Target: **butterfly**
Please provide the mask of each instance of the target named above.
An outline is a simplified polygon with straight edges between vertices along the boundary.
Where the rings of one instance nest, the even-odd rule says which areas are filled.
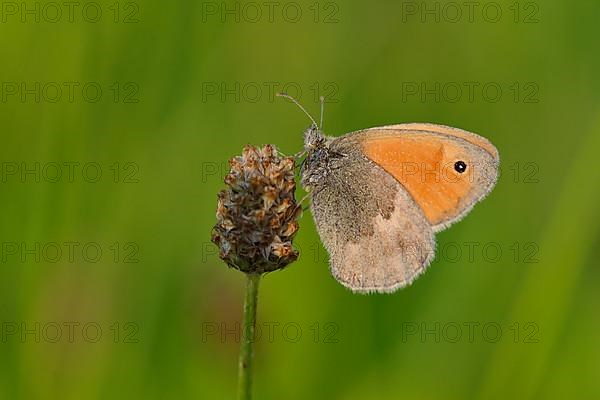
[[[386,293],[393,292],[410,284],[425,271],[435,256],[435,234],[463,218],[472,208],[492,190],[498,178],[499,153],[491,142],[477,134],[453,127],[428,123],[408,123],[369,128],[334,137],[325,136],[319,125],[296,100],[284,94],[279,94],[295,102],[312,120],[312,125],[304,132],[304,148],[305,158],[301,166],[301,183],[310,195],[310,207],[319,235],[330,256],[330,270],[334,278],[352,291],[360,293],[381,292]]]

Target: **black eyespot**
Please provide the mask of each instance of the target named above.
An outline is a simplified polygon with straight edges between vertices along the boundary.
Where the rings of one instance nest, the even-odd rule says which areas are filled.
[[[454,167],[455,171],[462,174],[463,173],[466,171],[467,167],[466,163],[463,161],[457,161],[456,163],[455,161]]]

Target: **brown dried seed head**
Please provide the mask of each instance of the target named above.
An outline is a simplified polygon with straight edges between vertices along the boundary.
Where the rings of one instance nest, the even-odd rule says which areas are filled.
[[[300,209],[295,199],[295,179],[294,175],[295,161],[290,157],[280,157],[275,146],[267,145],[262,148],[251,146],[244,147],[242,155],[230,159],[231,170],[225,179],[227,188],[219,193],[217,209],[217,224],[213,227],[212,240],[220,249],[220,257],[230,266],[246,273],[263,273],[280,269],[297,259],[299,253],[293,248],[292,239],[298,228],[297,219],[300,215]]]

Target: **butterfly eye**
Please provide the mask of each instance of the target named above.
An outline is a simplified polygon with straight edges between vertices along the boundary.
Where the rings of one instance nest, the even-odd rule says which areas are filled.
[[[457,161],[456,163],[455,161],[454,167],[455,171],[462,174],[463,173],[466,171],[467,167],[466,163],[463,161]]]

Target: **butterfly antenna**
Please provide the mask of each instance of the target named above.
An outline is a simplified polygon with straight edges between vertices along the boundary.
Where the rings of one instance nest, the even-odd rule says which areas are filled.
[[[324,105],[324,96],[320,96],[321,109],[320,110],[320,122],[319,126],[318,126],[321,131],[323,130],[323,123]]]
[[[276,96],[286,98],[290,100],[298,106],[309,118],[315,126],[319,127],[312,116],[306,111],[306,110],[296,99],[289,95],[285,93],[277,93]]]

